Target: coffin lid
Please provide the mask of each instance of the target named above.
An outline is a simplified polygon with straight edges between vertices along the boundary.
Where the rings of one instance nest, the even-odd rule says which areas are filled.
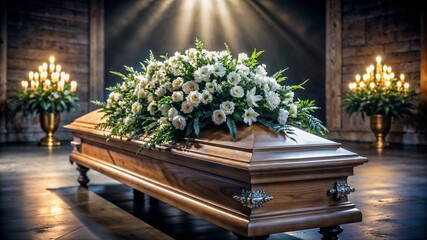
[[[297,128],[292,128],[294,132],[292,136],[296,141],[293,140],[281,133],[276,133],[259,124],[254,124],[251,126],[240,126],[238,129],[237,141],[233,141],[225,125],[204,129],[197,138],[191,140],[189,144],[183,147],[183,144],[179,144],[165,148],[161,147],[160,149],[168,149],[174,153],[183,152],[182,154],[199,154],[203,156],[221,158],[223,162],[236,162],[258,164],[278,163],[278,161],[287,161],[288,164],[302,161],[308,163],[316,159],[342,159],[344,158],[358,161],[357,165],[361,164],[367,161],[366,159],[361,157],[356,154],[341,148],[341,144],[328,140],[306,132]],[[106,132],[94,129],[97,124],[106,121],[102,119],[103,113],[98,110],[96,110],[78,118],[72,123],[65,127],[74,132],[81,132],[104,136]],[[141,145],[144,141],[142,140],[132,140],[131,143]]]

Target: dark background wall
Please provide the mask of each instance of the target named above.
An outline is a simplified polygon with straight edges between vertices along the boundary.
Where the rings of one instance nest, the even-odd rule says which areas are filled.
[[[105,0],[105,82],[107,87],[112,85],[121,80],[107,72],[109,71],[123,71],[123,65],[139,67],[139,62],[143,62],[148,56],[150,49],[155,55],[172,54],[176,51],[183,51],[189,47],[193,47],[195,38],[201,39],[208,50],[220,50],[224,48],[224,43],[228,44],[236,57],[239,52],[251,53],[254,48],[265,51],[260,60],[267,65],[268,72],[272,74],[281,69],[290,67],[286,73],[288,80],[284,84],[297,84],[309,79],[306,85],[306,91],[298,91],[295,97],[315,99],[318,106],[322,108],[315,114],[324,121],[325,92],[325,1],[301,1],[293,0],[289,1],[271,0],[257,1],[231,0],[205,1],[183,0],[176,1],[162,0],[153,1],[147,0],[135,0],[121,1]]]

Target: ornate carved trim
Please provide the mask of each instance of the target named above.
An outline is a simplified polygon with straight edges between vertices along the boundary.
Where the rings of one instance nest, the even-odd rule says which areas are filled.
[[[346,181],[337,181],[335,185],[335,188],[329,190],[328,193],[331,195],[335,195],[333,196],[337,199],[340,199],[345,197],[352,192],[356,191],[355,190],[355,188],[348,185]]]
[[[266,195],[265,191],[263,190],[257,190],[253,191],[249,190],[242,190],[241,194],[233,196],[233,199],[237,200],[238,202],[242,203],[243,206],[250,208],[262,207],[266,202],[270,201],[274,198],[271,196]]]

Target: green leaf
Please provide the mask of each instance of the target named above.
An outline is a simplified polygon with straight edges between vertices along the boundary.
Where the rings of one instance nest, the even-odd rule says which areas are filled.
[[[193,125],[194,131],[196,136],[199,136],[200,130],[199,121],[199,117],[195,117],[197,118],[194,118],[194,121]]]
[[[227,126],[229,130],[231,136],[234,141],[238,140],[237,139],[237,129],[235,121],[230,117],[228,117],[226,121]]]

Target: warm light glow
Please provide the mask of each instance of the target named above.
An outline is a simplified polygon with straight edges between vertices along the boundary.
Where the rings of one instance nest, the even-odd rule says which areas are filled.
[[[70,77],[70,75],[69,74],[65,74],[64,77],[64,81],[67,82],[69,81]]]
[[[369,79],[369,74],[364,74],[363,76],[363,80],[366,81]]]
[[[389,66],[387,70],[387,71],[389,74],[392,70],[393,69]]]
[[[390,81],[385,81],[385,87],[388,88],[390,87],[391,83]]]
[[[365,83],[363,81],[359,83],[360,88],[364,88],[365,87]]]
[[[381,74],[376,74],[376,78],[378,81],[381,77]]]
[[[392,72],[389,74],[390,78],[390,79],[394,79],[395,75],[394,72]]]
[[[381,63],[382,58],[379,56],[376,57],[376,62],[379,63]]]
[[[64,90],[64,84],[66,84],[62,81],[59,81],[57,84],[57,91],[61,92],[62,91]]]
[[[71,81],[70,86],[71,93],[72,92],[76,92],[77,88],[77,82],[75,81]]]
[[[59,65],[56,65],[56,72],[60,72],[61,70],[61,65],[57,64]]]
[[[405,80],[405,77],[403,73],[401,74],[400,75],[400,80],[403,81]]]
[[[51,63],[49,66],[49,71],[52,72],[55,70],[55,64]]]
[[[370,86],[370,87],[372,91],[375,87],[375,83],[373,82],[371,82],[369,86]]]
[[[43,72],[43,66],[40,65],[38,68],[38,70],[40,73]]]
[[[47,63],[43,63],[42,66],[43,67],[43,71],[47,71],[48,65]]]
[[[34,74],[34,80],[38,81],[39,79],[39,74],[40,73],[36,72]]]
[[[21,85],[22,91],[26,91],[28,87],[28,81],[21,81]]]
[[[29,73],[29,79],[31,82],[34,78],[34,74],[31,70]]]
[[[407,81],[405,84],[404,82],[404,87],[405,91],[408,91],[409,89],[409,84]]]
[[[359,82],[361,78],[360,75],[357,75],[355,76],[356,82]]]
[[[55,57],[53,56],[52,55],[49,59],[50,64],[53,64],[55,61]]]

